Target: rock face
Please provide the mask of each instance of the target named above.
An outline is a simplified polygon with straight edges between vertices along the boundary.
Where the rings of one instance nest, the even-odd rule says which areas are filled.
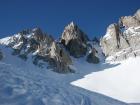
[[[86,57],[86,61],[90,63],[96,64],[102,61],[104,61],[105,57],[103,53],[101,48],[99,39],[95,37],[94,36],[93,40],[87,42],[88,52]]]
[[[120,30],[120,28],[118,24],[111,24],[107,29],[106,35],[102,38],[100,42],[102,47],[102,49],[106,56],[109,56],[113,54],[121,49],[123,49],[129,47],[129,42],[127,40],[122,34]]]
[[[124,16],[126,17],[121,17],[120,20],[120,24],[126,27],[127,28],[132,27],[136,27],[140,25],[140,21],[134,16]]]
[[[90,63],[94,63],[95,64],[99,63],[99,58],[95,55],[98,53],[96,49],[94,47],[90,53],[89,53],[87,57],[87,61]]]
[[[70,55],[75,56],[73,57],[78,58],[86,55],[87,49],[87,48],[86,44],[89,39],[88,38],[86,34],[79,29],[77,25],[75,25],[72,21],[67,27],[66,25],[64,32],[62,34],[60,42],[61,40],[61,42],[66,48],[70,53]]]
[[[120,60],[122,60],[127,58],[131,56],[135,56],[139,55],[140,43],[140,21],[138,20],[139,16],[139,9],[136,14],[134,16],[130,16],[122,17],[119,21],[117,25],[117,23],[113,24],[110,25],[107,29],[106,35],[102,38],[101,37],[100,43],[103,51],[106,57],[107,56],[114,56],[114,61],[115,59]]]
[[[8,45],[9,46],[12,48],[13,48],[13,53],[11,54],[16,55],[17,55],[25,60],[27,59],[27,55],[30,53],[35,53],[33,52],[39,51],[39,53],[43,55],[44,47],[45,49],[47,45],[48,47],[53,40],[53,38],[46,34],[42,32],[39,28],[36,28],[32,30],[25,30],[11,37],[11,41],[12,40]]]
[[[67,72],[71,72],[72,71],[69,66],[70,65],[72,64],[72,61],[70,57],[66,51],[64,50],[63,46],[58,44],[55,42],[53,42],[50,48],[49,57],[50,60],[49,61],[50,65],[51,63],[53,67],[55,67],[54,71],[55,70],[57,72],[62,72],[60,73],[64,72],[63,73]]]
[[[125,28],[136,27],[140,26],[140,9],[138,10],[137,11],[134,15],[135,16],[125,16],[120,18],[119,23],[120,26],[125,26]]]

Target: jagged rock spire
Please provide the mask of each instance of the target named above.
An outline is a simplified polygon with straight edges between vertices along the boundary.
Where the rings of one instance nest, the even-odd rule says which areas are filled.
[[[50,48],[49,57],[50,58],[51,58],[49,61],[51,65],[52,63],[52,67],[53,66],[55,71],[58,72],[62,72],[60,73],[64,72],[62,73],[67,72],[71,72],[71,68],[70,70],[69,65],[73,64],[72,63],[72,61],[69,55],[64,49],[64,48],[55,42],[53,42]]]
[[[80,39],[84,42],[86,42],[88,40],[88,36],[75,24],[74,24],[73,20],[71,23],[66,26],[62,34],[61,39],[64,39],[65,41],[66,46],[71,39],[75,39],[79,38]]]
[[[61,42],[65,47],[66,45],[66,47],[69,51],[72,56],[76,57],[80,57],[85,55],[87,50],[86,45],[87,41],[89,40],[86,34],[75,24],[73,23],[75,22],[72,22],[66,26],[62,34],[61,38]]]

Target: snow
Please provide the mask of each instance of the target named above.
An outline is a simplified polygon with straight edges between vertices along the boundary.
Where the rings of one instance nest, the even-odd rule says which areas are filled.
[[[103,38],[105,38],[107,40],[111,39],[111,35],[112,34],[109,33],[105,34]]]
[[[125,35],[130,36],[130,35],[133,36],[139,36],[140,34],[140,26],[136,27],[130,27],[126,30],[124,32]]]
[[[11,37],[8,37],[0,39],[0,44],[5,45],[9,45],[7,44],[11,43]]]
[[[84,58],[79,59],[75,59],[73,58],[75,69],[76,67],[76,73],[61,74],[57,73],[54,72],[46,68],[42,68],[42,69],[32,64],[32,58],[29,54],[27,61],[25,61],[15,56],[11,55],[12,50],[8,48],[2,47],[0,45],[0,50],[1,48],[4,53],[4,58],[0,63],[0,104],[3,105],[128,105],[125,103],[117,100],[100,94],[83,89],[81,87],[77,87],[70,84],[73,81],[75,81],[90,73],[94,71],[98,71],[100,67],[99,65],[95,65],[87,63]]]
[[[19,48],[23,43],[24,42],[19,42],[19,43],[14,45],[13,48],[15,49],[19,49]]]
[[[136,57],[138,58],[130,58],[127,60],[126,60],[119,62],[110,62],[111,65],[116,65],[118,66],[110,67],[109,68],[108,64],[107,67],[103,67],[107,64],[102,65],[101,68],[106,68],[101,71],[95,72],[93,72],[85,76],[84,77],[84,78],[71,82],[72,85],[76,86],[89,90],[93,92],[95,92],[106,95],[107,96],[112,97],[112,98],[120,100],[124,102],[131,103],[140,103],[140,90],[139,92],[140,86],[140,81],[139,83],[140,78],[139,73],[140,75],[140,69],[138,68],[140,64],[140,57]]]

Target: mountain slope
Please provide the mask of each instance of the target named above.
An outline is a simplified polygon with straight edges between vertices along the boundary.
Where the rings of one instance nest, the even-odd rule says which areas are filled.
[[[84,78],[77,80],[71,83],[72,84],[75,86],[81,87],[88,90],[99,93],[103,94],[107,96],[109,96],[116,99],[129,103],[140,103],[140,94],[139,90],[140,88],[140,84],[139,79],[140,81],[140,75],[139,77],[140,72],[139,68],[138,68],[140,64],[140,57],[136,57],[138,58],[129,58],[128,60],[119,62],[111,63],[112,64],[116,65],[118,66],[111,67],[107,67],[101,71],[94,73],[96,72],[93,72],[89,74],[84,76]],[[103,67],[107,64],[103,65],[102,64],[101,68],[105,68]]]
[[[31,60],[28,59],[27,61],[22,60],[18,57],[13,56],[10,54],[11,50],[11,49],[1,47],[1,48],[5,53],[4,59],[0,62],[0,105],[28,105],[26,104],[33,105],[104,105],[127,105],[124,103],[105,96],[92,92],[92,93],[88,91],[76,87],[71,85],[70,82],[77,80],[79,78],[81,78],[86,74],[92,71],[94,71],[90,69],[97,65],[90,64],[85,62],[84,59],[78,60],[73,58],[74,64],[75,64],[77,69],[76,73],[64,74],[62,74],[56,73],[50,70],[37,68],[36,66],[32,64]],[[81,69],[77,67],[81,67],[81,63],[85,63],[85,68]],[[87,69],[86,71],[83,69]]]

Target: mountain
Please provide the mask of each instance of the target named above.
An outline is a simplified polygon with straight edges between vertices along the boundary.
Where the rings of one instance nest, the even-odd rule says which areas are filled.
[[[135,57],[140,55],[139,48],[140,50],[140,41],[139,37],[140,33],[140,19],[139,14],[140,16],[140,10],[138,10],[135,14],[134,16],[125,16],[120,18],[118,23],[111,24],[107,29],[106,35],[102,38],[101,39],[101,44],[103,51],[106,56],[112,56],[111,60],[123,60],[130,57]]]
[[[13,52],[12,50],[11,54],[17,56],[26,61],[30,55],[31,57],[32,55],[32,61],[34,65],[37,65],[42,68],[44,65],[44,63],[47,63],[51,66],[47,66],[53,69],[54,71],[59,72],[66,72],[70,70],[71,69],[67,66],[71,64],[72,64],[71,58],[70,58],[68,54],[62,46],[56,42],[55,41],[52,36],[46,34],[42,32],[40,28],[34,28],[36,29],[29,30],[25,30],[13,36],[6,38],[0,40],[0,42],[2,45],[6,45],[8,47],[12,48]]]
[[[114,23],[109,26],[105,35],[100,39],[95,37],[91,40],[89,39],[87,34],[80,29],[80,27],[73,22],[72,22],[65,27],[63,32],[59,40],[55,40],[52,36],[47,33],[44,33],[40,28],[28,29],[22,31],[18,33],[5,38],[0,39],[0,105],[117,105],[140,104],[140,95],[139,91],[140,85],[139,81],[140,79],[139,74],[140,72],[138,68],[139,64],[140,46],[140,9],[132,16],[124,16],[119,19],[118,23]]]
[[[38,66],[42,69],[45,64],[48,64],[47,68],[50,68],[57,72],[62,73],[70,72],[74,72],[75,71],[71,69],[72,61],[70,55],[76,58],[82,57],[87,55],[93,57],[89,60],[88,58],[90,57],[87,57],[87,61],[89,61],[91,63],[99,63],[99,58],[94,54],[96,54],[96,50],[94,49],[92,45],[94,43],[89,43],[89,40],[87,35],[78,28],[79,27],[72,22],[67,26],[66,26],[63,33],[62,34],[60,41],[56,41],[51,35],[48,35],[45,33],[39,28],[23,30],[23,31],[10,37],[0,39],[0,44],[4,46],[6,46],[12,49],[13,50],[11,53],[12,55],[17,56],[26,61],[30,55],[31,57],[32,55],[32,60],[33,64]],[[92,52],[88,53],[89,51],[88,52],[89,47]]]

